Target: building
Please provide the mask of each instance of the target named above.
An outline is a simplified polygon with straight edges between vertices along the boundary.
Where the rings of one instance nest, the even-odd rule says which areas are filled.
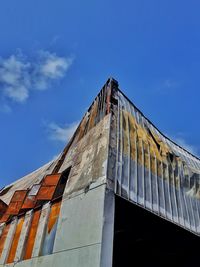
[[[119,89],[117,81],[111,78],[106,83],[83,118],[73,137],[58,158],[12,184],[0,190],[0,266],[37,267],[35,266],[99,267],[146,266],[150,267],[175,266],[198,266],[199,257],[200,213],[200,160],[162,134],[135,106]]]

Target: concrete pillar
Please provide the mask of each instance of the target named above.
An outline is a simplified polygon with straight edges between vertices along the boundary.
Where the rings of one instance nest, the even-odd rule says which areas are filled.
[[[33,250],[32,257],[38,257],[40,253],[41,247],[43,241],[44,235],[48,221],[48,219],[50,211],[50,203],[48,203],[44,205],[42,209],[38,226],[36,237]]]
[[[2,255],[0,259],[0,264],[4,264],[6,262],[10,249],[13,239],[17,224],[18,220],[16,217],[11,223],[6,239],[2,253]]]

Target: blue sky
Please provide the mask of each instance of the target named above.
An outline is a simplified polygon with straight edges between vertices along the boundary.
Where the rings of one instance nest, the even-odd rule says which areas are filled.
[[[200,154],[199,122],[200,112],[199,104],[200,92],[200,18],[199,14],[200,6],[199,1],[174,0],[133,0],[125,1],[103,0],[99,1],[89,0],[82,1],[50,0],[25,0],[15,1],[8,0],[1,1],[0,16],[0,123],[1,127],[0,136],[0,187],[10,183],[47,162],[60,152],[82,116],[108,77],[112,76],[119,81],[120,87],[124,92],[160,130],[196,154]]]

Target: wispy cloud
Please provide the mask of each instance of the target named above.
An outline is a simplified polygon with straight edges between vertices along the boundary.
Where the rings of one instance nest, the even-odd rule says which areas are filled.
[[[51,87],[52,82],[59,79],[63,78],[73,61],[73,57],[62,57],[48,51],[40,51],[36,53],[34,58],[29,59],[20,53],[11,55],[7,58],[0,58],[0,92],[1,96],[8,100],[11,100],[15,102],[22,103],[26,101],[29,97],[32,90],[45,90]]]
[[[176,81],[172,79],[168,79],[164,80],[158,84],[157,85],[155,89],[153,90],[157,93],[165,94],[173,92],[173,91],[178,89],[180,86],[181,85],[180,82]]]
[[[1,106],[0,104],[0,112],[5,113],[11,113],[12,111],[11,107],[6,104],[2,104]]]
[[[79,124],[79,122],[74,122],[70,124],[68,124],[62,127],[55,123],[52,123],[48,124],[48,130],[50,139],[63,142],[66,142],[70,140]]]

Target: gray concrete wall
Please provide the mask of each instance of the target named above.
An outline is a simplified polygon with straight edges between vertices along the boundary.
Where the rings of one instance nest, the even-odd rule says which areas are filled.
[[[34,257],[29,260],[19,262],[14,264],[0,265],[1,266],[17,266],[21,267],[36,266],[46,267],[55,266],[60,267],[64,266],[75,267],[100,267],[102,243],[104,228],[104,217],[106,184],[103,184],[91,189],[86,193],[82,193],[69,199],[64,199],[61,208],[61,213],[59,218],[57,232],[52,255],[38,257]]]

